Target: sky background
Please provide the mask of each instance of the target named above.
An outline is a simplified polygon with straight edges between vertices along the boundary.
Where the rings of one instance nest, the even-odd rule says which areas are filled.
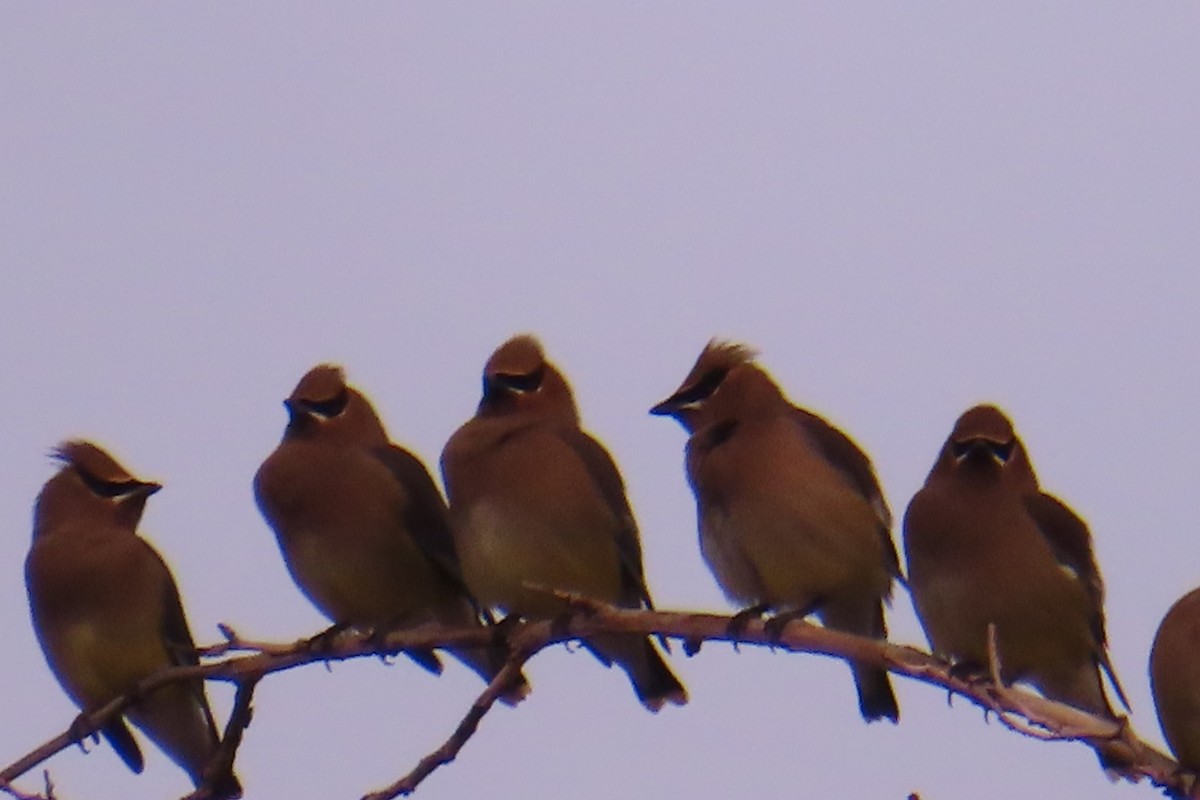
[[[675,388],[712,335],[748,342],[794,400],[839,424],[871,454],[898,521],[959,413],[982,400],[1009,410],[1045,486],[1089,520],[1107,587],[1109,641],[1141,735],[1161,744],[1145,671],[1151,639],[1167,606],[1200,581],[1197,272],[1200,240],[1200,12],[1194,3],[1007,3],[988,8],[942,3],[517,3],[499,4],[123,4],[119,9],[47,3],[0,6],[0,559],[1,759],[5,764],[64,729],[76,713],[46,667],[29,625],[22,571],[34,497],[55,469],[46,452],[62,438],[92,437],[136,474],[167,486],[150,501],[141,529],[173,566],[197,640],[214,641],[221,621],[252,637],[284,641],[312,634],[326,623],[292,584],[252,497],[251,478],[284,429],[282,400],[313,363],[336,360],[374,401],[394,437],[434,467],[445,440],[475,410],[483,361],[511,333],[534,331],[573,383],[585,422],[621,464],[641,527],[648,583],[662,608],[729,611],[698,553],[693,502],[682,472],[683,430],[646,412]],[[536,691],[519,709],[496,708],[455,763],[423,783],[418,797],[907,797],[1157,798],[1151,786],[1109,785],[1086,747],[1028,741],[932,687],[896,678],[902,724],[863,725],[844,663],[712,644],[695,658],[671,660],[693,697],[687,708],[646,714],[619,671],[606,671],[586,653],[543,652],[526,668]],[[265,680],[237,764],[249,797],[352,798],[394,780],[445,738],[483,686],[456,662],[437,680],[404,660],[309,667]],[[178,797],[190,788],[185,775],[155,750],[138,778],[104,745],[88,756],[71,749],[48,762],[62,800]],[[894,641],[925,645],[907,594],[898,592],[888,618]],[[222,720],[233,693],[209,685]]]

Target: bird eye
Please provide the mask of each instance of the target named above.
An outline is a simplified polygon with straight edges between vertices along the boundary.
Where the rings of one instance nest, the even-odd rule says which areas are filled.
[[[349,397],[349,392],[344,389],[331,399],[318,401],[312,400],[304,401],[304,407],[314,414],[327,419],[335,417],[342,413],[346,407]]]

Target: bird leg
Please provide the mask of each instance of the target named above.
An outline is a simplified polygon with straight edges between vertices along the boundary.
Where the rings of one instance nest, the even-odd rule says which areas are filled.
[[[781,640],[784,629],[790,622],[807,617],[810,611],[807,607],[779,613],[764,622],[764,633],[772,645],[777,645]]]
[[[489,611],[487,626],[492,634],[493,646],[507,650],[511,649],[510,641],[514,631],[523,623],[520,614],[507,613],[499,619],[495,619]]]
[[[740,638],[744,633],[750,622],[761,618],[771,607],[766,604],[757,604],[746,608],[734,614],[731,618],[726,629],[726,635],[732,639]],[[738,643],[734,640],[733,645],[736,652],[738,648]]]
[[[318,655],[327,655],[332,652],[334,642],[337,636],[349,628],[350,624],[338,622],[311,637],[306,640],[302,640],[303,646],[311,652]]]
[[[376,650],[379,658],[386,664],[390,665],[390,659],[397,651],[386,647],[387,636],[394,630],[404,626],[398,625],[372,628],[365,640],[370,647]],[[432,648],[414,648],[399,651],[424,669],[436,676],[441,674],[443,670],[443,664]]]
[[[566,608],[560,613],[554,616],[551,620],[551,633],[556,638],[563,638],[567,636],[569,632],[571,623],[575,615],[574,609]]]
[[[88,749],[86,743],[86,739],[90,738],[94,744],[99,744],[99,732],[91,723],[88,718],[88,714],[85,712],[76,716],[69,728],[69,735],[82,752],[87,753]]]
[[[949,665],[948,674],[952,679],[971,685],[975,685],[989,682],[990,678],[988,670],[980,664],[970,661],[959,661]]]

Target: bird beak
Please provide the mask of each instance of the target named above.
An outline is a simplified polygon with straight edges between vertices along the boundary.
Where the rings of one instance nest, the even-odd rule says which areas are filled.
[[[148,497],[158,492],[163,488],[162,484],[155,482],[149,481],[147,482],[142,482],[134,493],[142,497]]]
[[[676,397],[672,396],[659,403],[652,407],[649,411],[650,415],[663,416],[674,416],[682,407],[678,402]]]
[[[691,434],[695,432],[699,410],[702,404],[703,400],[687,400],[678,392],[670,397],[651,408],[649,413],[658,416],[668,416],[674,418],[684,429],[687,433]]]
[[[972,458],[982,461],[992,460],[1001,466],[1005,465],[1012,456],[1015,446],[1014,441],[1002,442],[982,437],[978,437],[955,442],[952,447],[953,454],[957,462],[961,463]]]

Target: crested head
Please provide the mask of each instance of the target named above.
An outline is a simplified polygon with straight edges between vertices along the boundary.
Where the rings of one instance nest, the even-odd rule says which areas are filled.
[[[88,441],[72,440],[61,443],[51,451],[51,458],[62,463],[62,468],[45,484],[35,504],[35,537],[66,521],[114,522],[133,531],[140,519],[147,498],[162,488],[159,483],[137,479],[103,449]]]
[[[84,440],[69,440],[61,443],[51,450],[51,458],[75,469],[96,481],[108,483],[122,483],[137,480],[108,453],[94,443]]]
[[[304,375],[284,403],[289,413],[289,423],[285,432],[285,438],[322,436],[333,440],[343,440],[366,444],[386,443],[387,437],[382,422],[365,396],[346,382],[344,369],[337,365],[325,363],[315,366]]]
[[[531,334],[520,334],[512,337],[498,347],[489,358],[484,369],[486,375],[525,375],[533,373],[545,364],[545,355],[541,344],[537,338]]]
[[[1001,409],[991,404],[979,404],[965,411],[957,420],[951,437],[957,441],[964,441],[972,439],[985,439],[996,442],[1008,442],[1015,439],[1015,432],[1011,422]]]
[[[729,370],[739,365],[754,361],[759,354],[756,350],[746,345],[726,340],[720,340],[714,337],[705,346],[693,367],[690,377],[715,369],[723,368]]]
[[[332,402],[347,389],[344,369],[339,365],[324,363],[313,367],[300,380],[291,394],[292,399],[301,400],[313,403]]]
[[[681,384],[671,396],[651,409],[652,414],[673,416],[691,433],[719,416],[777,406],[778,401],[787,402],[778,387],[770,377],[754,360],[757,354],[753,349],[741,344],[713,339],[706,346]]]
[[[1022,443],[1007,415],[997,406],[990,404],[979,404],[961,414],[945,443],[933,472],[998,478],[1031,490],[1037,488],[1037,480]]]
[[[578,423],[578,414],[571,389],[562,373],[546,359],[540,342],[533,335],[523,334],[514,336],[498,347],[486,362],[483,374],[483,391],[477,412],[481,416],[493,416],[525,412],[551,418]]]

